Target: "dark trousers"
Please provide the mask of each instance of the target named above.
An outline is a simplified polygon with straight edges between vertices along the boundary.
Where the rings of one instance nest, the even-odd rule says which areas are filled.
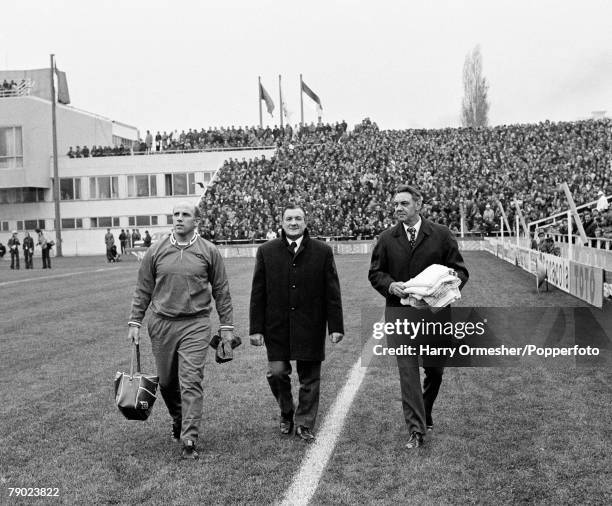
[[[18,250],[12,250],[10,251],[11,259],[11,264],[10,268],[13,269],[20,269],[19,254]]]
[[[50,269],[51,267],[50,252],[49,248],[45,247],[43,248],[42,249],[42,262],[43,266],[42,267],[43,269],[48,268]]]
[[[125,250],[127,245],[127,241],[121,241],[120,245],[121,247],[121,254],[123,255],[125,254]]]
[[[269,369],[267,375],[267,379],[273,394],[277,401],[281,411],[281,416],[286,419],[290,419],[295,412],[295,424],[312,429],[315,425],[319,401],[321,361],[303,361],[297,360],[296,367],[300,384],[297,410],[294,406],[291,387],[291,377],[292,368],[290,361],[272,361],[268,362]]]
[[[444,369],[443,367],[424,367],[425,377],[422,390],[420,380],[420,371],[417,356],[397,356],[402,398],[402,405],[404,416],[409,432],[426,433],[426,425],[433,425],[432,410],[441,385]]]
[[[28,269],[32,269],[33,267],[33,256],[32,252],[28,249],[25,249],[24,252],[25,264],[25,268]]]

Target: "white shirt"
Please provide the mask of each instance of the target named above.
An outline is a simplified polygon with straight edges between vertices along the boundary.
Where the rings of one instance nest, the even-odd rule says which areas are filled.
[[[422,222],[422,220],[419,215],[419,218],[416,224],[411,227],[415,229],[415,241],[418,236]],[[410,241],[410,233],[408,229],[409,227],[405,222],[404,225],[404,229],[407,235],[408,240]]]
[[[286,238],[289,246],[291,246],[291,243],[294,242],[298,245],[297,246],[295,250],[296,251],[299,249],[304,236],[303,235],[299,237],[299,238],[291,240],[288,237]]]
[[[598,200],[597,202],[596,209],[599,211],[604,211],[608,209],[609,208],[609,204],[605,195],[601,195]]]

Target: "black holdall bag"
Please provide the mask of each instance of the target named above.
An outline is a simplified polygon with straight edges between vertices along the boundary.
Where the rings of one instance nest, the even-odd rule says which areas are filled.
[[[140,372],[140,358],[139,345],[135,343],[132,348],[132,352],[130,368],[130,373],[125,373],[117,372],[114,380],[115,392],[115,401],[118,408],[125,417],[130,420],[145,420],[149,417],[156,399],[156,393],[159,381],[159,377],[154,375],[144,374]],[[136,357],[136,371],[134,371],[134,360]]]

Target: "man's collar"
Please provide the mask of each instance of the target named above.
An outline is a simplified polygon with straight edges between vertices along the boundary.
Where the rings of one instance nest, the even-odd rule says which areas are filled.
[[[170,236],[170,241],[172,245],[176,246],[180,245],[181,246],[191,246],[197,239],[198,233],[197,235],[197,230],[194,230],[193,236],[191,238],[187,243],[179,243],[176,238],[173,231]]]
[[[306,228],[304,231],[303,235],[301,236],[297,239],[289,239],[284,230],[281,230],[281,238],[289,245],[293,242],[299,243],[298,244],[298,248],[304,239],[308,239],[309,237],[308,229]]]
[[[412,228],[416,230],[415,236],[416,234],[417,236],[420,229],[422,224],[422,220],[420,216],[420,214],[418,220],[413,226],[412,224]],[[410,226],[405,223],[403,223],[404,228],[408,233],[408,229]]]

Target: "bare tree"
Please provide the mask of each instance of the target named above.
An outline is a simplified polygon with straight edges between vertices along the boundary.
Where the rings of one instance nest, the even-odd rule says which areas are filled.
[[[471,52],[466,55],[463,70],[464,96],[462,104],[461,117],[462,125],[468,127],[473,127],[486,126],[488,123],[488,116],[489,104],[487,98],[488,88],[488,84],[482,73],[482,57],[479,44]]]

